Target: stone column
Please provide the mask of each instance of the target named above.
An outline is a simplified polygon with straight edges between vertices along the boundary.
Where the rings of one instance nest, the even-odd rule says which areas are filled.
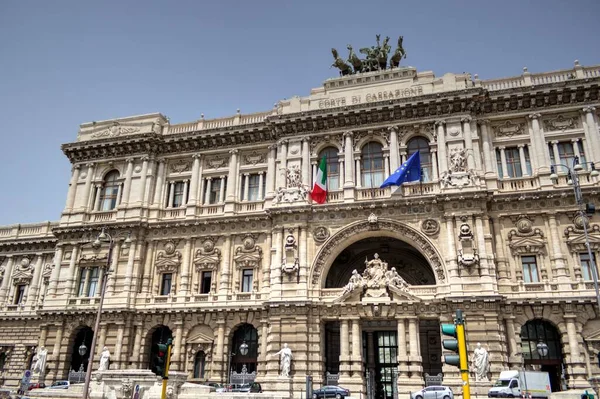
[[[141,348],[142,334],[143,324],[140,322],[135,322],[135,333],[133,353],[131,358],[133,363],[135,364],[134,368],[142,368],[142,357]]]
[[[260,375],[264,377],[267,373],[267,348],[268,342],[267,344],[268,330],[268,319],[264,318],[261,318],[261,327],[260,342],[259,365],[258,367]]]
[[[123,198],[122,203],[123,205],[128,206],[129,204],[129,200],[131,189],[131,185],[133,170],[133,165],[135,159],[131,158],[126,159],[127,166],[126,170],[125,179],[122,198]]]
[[[310,187],[311,186],[310,173],[310,153],[309,149],[310,145],[310,138],[305,136],[302,140],[302,183]]]
[[[532,132],[532,136],[531,140],[533,148],[532,152],[536,159],[536,167],[539,173],[540,169],[548,168],[550,161],[549,163],[548,151],[547,151],[545,139],[540,129],[539,120],[542,114],[536,113],[528,115],[531,120]]]
[[[186,237],[184,246],[183,253],[181,268],[181,276],[180,287],[178,291],[184,297],[188,295],[189,287],[190,274],[191,252],[191,240]]]
[[[47,335],[48,331],[48,326],[46,325],[41,325],[40,328],[40,336],[38,342],[38,347],[46,346]]]
[[[69,269],[67,283],[64,293],[67,297],[68,296],[72,295],[73,290],[73,286],[76,278],[76,264],[79,251],[78,245],[74,245],[72,249],[71,258],[69,264]]]
[[[260,201],[264,200],[265,196],[264,191],[264,172],[259,172],[259,183],[258,200]]]
[[[352,319],[352,356],[351,360],[352,366],[352,372],[353,378],[361,378],[361,380],[363,376],[362,369],[362,358],[361,354],[362,342],[362,337],[360,325],[360,319]]]
[[[72,176],[69,184],[69,188],[67,196],[67,201],[65,209],[66,212],[69,212],[73,210],[74,202],[76,197],[77,187],[78,182],[80,173],[80,165],[74,165],[72,169]]]
[[[506,258],[504,247],[504,243],[503,238],[501,233],[502,225],[502,218],[498,217],[497,219],[493,220],[495,245],[496,258],[497,266],[498,271],[499,283],[510,283],[510,272],[508,268],[508,262]]]
[[[285,171],[287,167],[287,146],[288,140],[281,140],[277,143],[280,148],[279,156],[280,154],[279,162],[279,166],[276,171],[276,190],[283,187],[287,187]]]
[[[139,202],[140,206],[143,206],[145,202],[146,198],[146,190],[148,170],[149,162],[150,158],[148,156],[144,156],[143,158],[142,156],[142,166],[140,180],[140,189],[139,191],[140,195]]]
[[[505,315],[504,318],[506,328],[507,336],[506,338],[508,346],[508,358],[509,366],[511,369],[520,365],[521,361],[521,354],[517,345],[516,337],[515,328],[514,324],[515,316],[511,315]]]
[[[142,294],[148,294],[150,291],[150,279],[153,274],[152,268],[154,253],[155,255],[157,245],[157,241],[150,241],[146,247],[146,255],[144,261],[145,265],[144,270],[142,277]]]
[[[100,201],[102,190],[102,186],[101,184],[97,184],[95,187],[95,199],[93,209],[93,211],[99,211],[100,209]]]
[[[273,145],[268,146],[267,170],[266,193],[264,198],[268,200],[273,198],[275,193],[275,185],[276,177],[278,174],[276,171],[276,167],[277,145]]]
[[[231,242],[232,238],[231,235],[225,235],[225,240],[223,245],[222,254],[222,271],[220,277],[219,291],[219,295],[225,297],[229,291],[230,279],[231,275],[230,264]]]
[[[473,152],[473,142],[470,123],[471,123],[471,116],[463,117],[461,121],[462,122],[465,143],[467,167],[468,170],[475,170],[475,165],[474,161],[476,156],[479,156]]]
[[[345,132],[343,136],[344,138],[344,188],[351,188],[355,186],[355,182],[353,180],[353,167],[352,163],[353,157],[353,142],[352,144],[353,136],[353,132]]]
[[[85,181],[83,198],[81,200],[81,211],[85,211],[89,210],[91,198],[90,194],[92,181],[94,173],[95,165],[94,163],[87,163],[87,173]]]
[[[124,334],[124,323],[122,322],[117,322],[118,329],[117,332],[117,336],[116,345],[114,349],[115,353],[115,359],[113,369],[119,369],[123,366],[121,366],[122,356],[123,338]]]
[[[225,176],[220,176],[220,184],[219,199],[218,203],[222,204],[222,202],[223,204],[225,199],[224,197],[225,187],[225,183],[229,181],[227,180],[226,180]]]
[[[576,327],[575,322],[577,316],[574,314],[566,314],[562,317],[564,317],[566,324],[569,348],[571,360],[572,363],[578,363],[581,361]]]
[[[518,145],[522,174],[524,177],[529,175],[529,173],[527,167],[525,154],[524,149],[525,145],[524,144],[520,144]]]
[[[398,369],[399,377],[403,377],[401,378],[404,379],[408,376],[408,364],[407,366],[408,359],[406,337],[406,331],[405,318],[398,318],[397,321],[398,348]]]
[[[29,292],[27,298],[26,305],[29,306],[34,305],[36,301],[39,289],[40,277],[43,266],[43,253],[36,253],[36,262],[34,266],[34,272]]]
[[[152,202],[153,205],[162,205],[163,198],[162,197],[162,193],[164,181],[165,167],[165,162],[162,158],[157,160],[158,162],[158,170],[156,176],[156,183],[154,192],[154,196]]]
[[[14,259],[12,255],[7,255],[7,263],[4,276],[0,288],[0,307],[4,302],[7,295],[9,285],[9,281],[11,280],[12,271],[14,262]]]
[[[244,188],[241,200],[244,201],[248,201],[249,189],[249,173],[245,173],[244,176]]]
[[[132,238],[132,241],[129,248],[128,259],[127,263],[125,279],[124,284],[124,291],[128,293],[133,292],[132,282],[134,265],[136,250],[138,244],[137,240]]]
[[[272,229],[273,243],[273,247],[271,251],[275,258],[271,260],[270,275],[270,295],[271,299],[281,297],[281,264],[283,257],[283,244],[284,236],[282,227],[275,227]]]
[[[386,177],[390,175],[389,156],[388,154],[384,154],[383,156],[384,164],[384,172]],[[395,169],[392,170],[395,171]]]
[[[191,178],[189,199],[186,205],[197,206],[197,199],[199,178],[200,168],[201,154],[195,154],[193,156],[192,176]]]
[[[272,234],[266,234],[266,243],[265,260],[266,264],[263,264],[263,276],[262,278],[263,280],[261,285],[264,292],[267,293],[270,286],[270,271],[272,259]]]
[[[63,248],[62,244],[57,244],[55,252],[54,261],[54,268],[51,275],[48,291],[48,295],[54,297],[56,294],[58,282],[60,275],[60,271],[63,254]],[[0,303],[2,303],[2,296],[0,293]]]
[[[438,154],[439,174],[441,175],[448,170],[447,161],[446,143],[445,136],[445,120],[436,121],[437,131]]]
[[[452,285],[452,280],[459,277],[458,276],[457,257],[456,252],[454,223],[453,216],[445,216],[444,218],[446,223],[447,255],[445,261],[448,268],[448,280]]]
[[[118,272],[118,264],[121,251],[122,242],[117,239],[114,243],[112,257],[112,261],[110,269],[114,271],[113,273],[109,275],[107,283],[107,294],[112,295],[114,294],[115,288]]]
[[[502,178],[505,179],[510,178],[507,168],[507,163],[506,159],[505,148],[504,146],[499,147],[501,159],[502,169]]]
[[[188,192],[189,180],[185,179],[187,180],[184,180],[183,196],[182,201],[182,207],[185,207],[188,202]]]
[[[116,204],[117,206],[121,204],[122,196],[123,184],[122,182],[118,184],[117,191],[117,197]]]
[[[59,361],[60,350],[62,346],[62,339],[64,327],[64,322],[61,320],[57,326],[56,325],[57,329],[56,336],[52,353],[52,358],[58,365]]]
[[[558,143],[560,143],[556,140],[552,140],[554,141],[551,141],[553,153],[554,163],[558,164],[561,163],[560,154],[558,147]],[[556,171],[560,173],[560,169]],[[571,166],[573,165],[568,165]]]
[[[210,203],[210,195],[212,188],[212,177],[207,177],[206,180],[206,188],[204,200],[204,205],[209,205]]]
[[[181,341],[182,343],[183,325],[183,321],[179,320],[175,322],[176,327],[174,340],[173,351],[173,357],[174,369],[178,371],[184,371],[183,369],[181,360],[182,348]]]
[[[350,376],[349,357],[349,343],[350,339],[349,334],[349,325],[348,327],[349,320],[343,318],[340,322],[340,379],[344,378],[348,378]]]
[[[412,318],[408,319],[409,327],[409,359],[408,357],[410,363],[409,367],[409,371],[411,375],[410,379],[414,382],[419,381],[421,384],[422,374],[422,359],[419,352],[419,343],[418,320],[417,316]]]
[[[490,273],[488,260],[485,239],[487,233],[484,228],[483,224],[482,215],[478,214],[479,215],[475,215],[475,222],[477,233],[477,239],[478,253],[480,257],[480,266],[481,276],[486,278],[489,282]]]
[[[217,321],[217,342],[214,361],[213,362],[215,365],[213,372],[214,373],[212,378],[214,381],[227,382],[227,372],[225,363],[224,358],[224,350],[225,328],[225,319],[223,314],[223,318],[219,318]]]
[[[357,155],[354,159],[354,163],[355,167],[354,168],[355,176],[354,174],[355,187],[357,188],[361,188],[362,186],[361,171],[361,159],[360,155]]]
[[[566,284],[569,282],[569,278],[566,267],[565,259],[562,253],[561,248],[561,243],[557,226],[556,215],[552,213],[553,214],[548,214],[548,219],[549,223],[551,240],[552,244],[552,254],[550,258],[554,276],[558,281]]]
[[[167,208],[172,208],[174,203],[174,199],[175,183],[176,182],[172,181],[168,183],[169,189],[169,194],[168,199]]]
[[[597,124],[595,120],[594,115],[596,108],[592,106],[587,106],[582,109],[585,116],[586,123],[587,127],[587,131],[585,132],[586,140],[590,143],[590,147],[593,153],[589,154],[589,158],[595,161],[600,161],[600,136]]]
[[[398,132],[398,127],[394,126],[388,129],[390,133],[389,154],[389,158],[390,170],[395,171],[400,165],[399,161]]]
[[[489,124],[489,120],[481,120],[481,124],[482,148],[484,163],[485,173],[493,173],[494,171],[492,160],[492,149],[491,140],[488,128]]]
[[[437,151],[437,150],[438,149],[432,149],[430,153],[431,153],[431,157],[432,167],[431,165],[432,171],[432,181],[438,181],[439,178],[438,173]]]

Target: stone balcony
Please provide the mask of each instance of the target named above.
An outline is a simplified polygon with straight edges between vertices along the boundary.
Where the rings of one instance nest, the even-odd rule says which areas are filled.
[[[43,238],[50,239],[55,239],[51,229],[58,226],[58,222],[51,222],[47,222],[31,224],[19,224],[3,226],[0,226],[0,241],[5,240],[13,240],[34,238],[39,239]]]

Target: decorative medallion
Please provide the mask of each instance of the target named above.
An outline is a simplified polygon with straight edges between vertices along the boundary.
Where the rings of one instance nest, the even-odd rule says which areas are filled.
[[[177,243],[172,240],[170,240],[165,243],[164,247],[164,251],[159,252],[156,258],[156,262],[155,264],[156,268],[159,273],[172,273],[177,272],[180,265],[182,256],[180,252],[176,251]]]
[[[258,152],[254,151],[250,154],[248,154],[243,157],[244,161],[244,164],[257,165],[255,164],[264,163],[265,161],[265,155],[261,153],[256,153]]]
[[[230,159],[226,156],[222,155],[220,156],[216,156],[211,158],[207,158],[206,160],[206,164],[207,168],[212,169],[216,169],[229,166],[228,165],[228,159]]]
[[[459,135],[460,131],[460,129],[458,127],[454,126],[448,129],[448,131],[449,135],[455,137]]]
[[[329,238],[330,234],[329,230],[326,227],[322,226],[314,229],[313,233],[313,237],[316,242],[318,243],[322,243],[324,242]]]
[[[287,237],[286,235],[285,243],[285,247],[288,248],[295,248],[296,246],[296,240],[293,234],[293,230],[289,230]]]
[[[426,219],[422,221],[421,226],[421,230],[426,234],[429,236],[433,236],[437,234],[439,232],[440,228],[439,223],[434,219]]]
[[[571,116],[567,117],[559,114],[556,118],[544,120],[545,131],[555,131],[559,130],[563,131],[569,129],[573,129],[579,127],[578,123],[577,118]]]
[[[518,256],[526,254],[541,254],[545,253],[545,245],[546,241],[543,232],[538,228],[533,228],[533,221],[529,216],[523,215],[519,215],[515,223],[517,229],[510,230],[508,237],[509,243],[509,247],[513,256]]]
[[[195,266],[197,271],[204,270],[217,270],[220,264],[221,251],[214,246],[218,238],[214,237],[207,237],[203,242],[201,247],[195,251],[193,262]]]
[[[256,237],[248,233],[243,239],[243,245],[236,248],[235,252],[234,261],[235,264],[238,269],[245,268],[251,268],[256,269],[260,268],[261,261],[262,257],[262,250],[259,246],[255,244]]]

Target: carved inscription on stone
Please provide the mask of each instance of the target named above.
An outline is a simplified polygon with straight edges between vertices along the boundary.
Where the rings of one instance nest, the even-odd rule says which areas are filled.
[[[510,137],[525,134],[524,126],[525,127],[524,123],[517,123],[509,120],[504,123],[492,126],[494,132],[496,137]]]

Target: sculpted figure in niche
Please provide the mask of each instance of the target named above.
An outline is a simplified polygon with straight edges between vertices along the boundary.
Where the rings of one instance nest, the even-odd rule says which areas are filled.
[[[453,149],[450,157],[451,165],[451,170],[454,172],[460,172],[465,171],[466,154],[464,149]]]
[[[385,276],[385,272],[387,271],[387,263],[379,259],[379,256],[376,252],[373,259],[369,261],[365,258],[365,265],[366,267],[363,276],[367,281],[368,287],[377,288],[382,285],[382,281]]]
[[[290,375],[292,356],[292,351],[288,347],[287,343],[284,343],[283,348],[278,352],[273,355],[276,356],[280,355],[280,377],[289,377]]]
[[[477,343],[477,347],[474,351],[472,359],[472,369],[475,374],[475,380],[485,382],[489,381],[488,377],[489,367],[489,355],[487,350],[481,346],[481,343]]]
[[[100,362],[98,370],[100,371],[104,371],[109,369],[110,355],[110,351],[105,345],[101,354]]]

